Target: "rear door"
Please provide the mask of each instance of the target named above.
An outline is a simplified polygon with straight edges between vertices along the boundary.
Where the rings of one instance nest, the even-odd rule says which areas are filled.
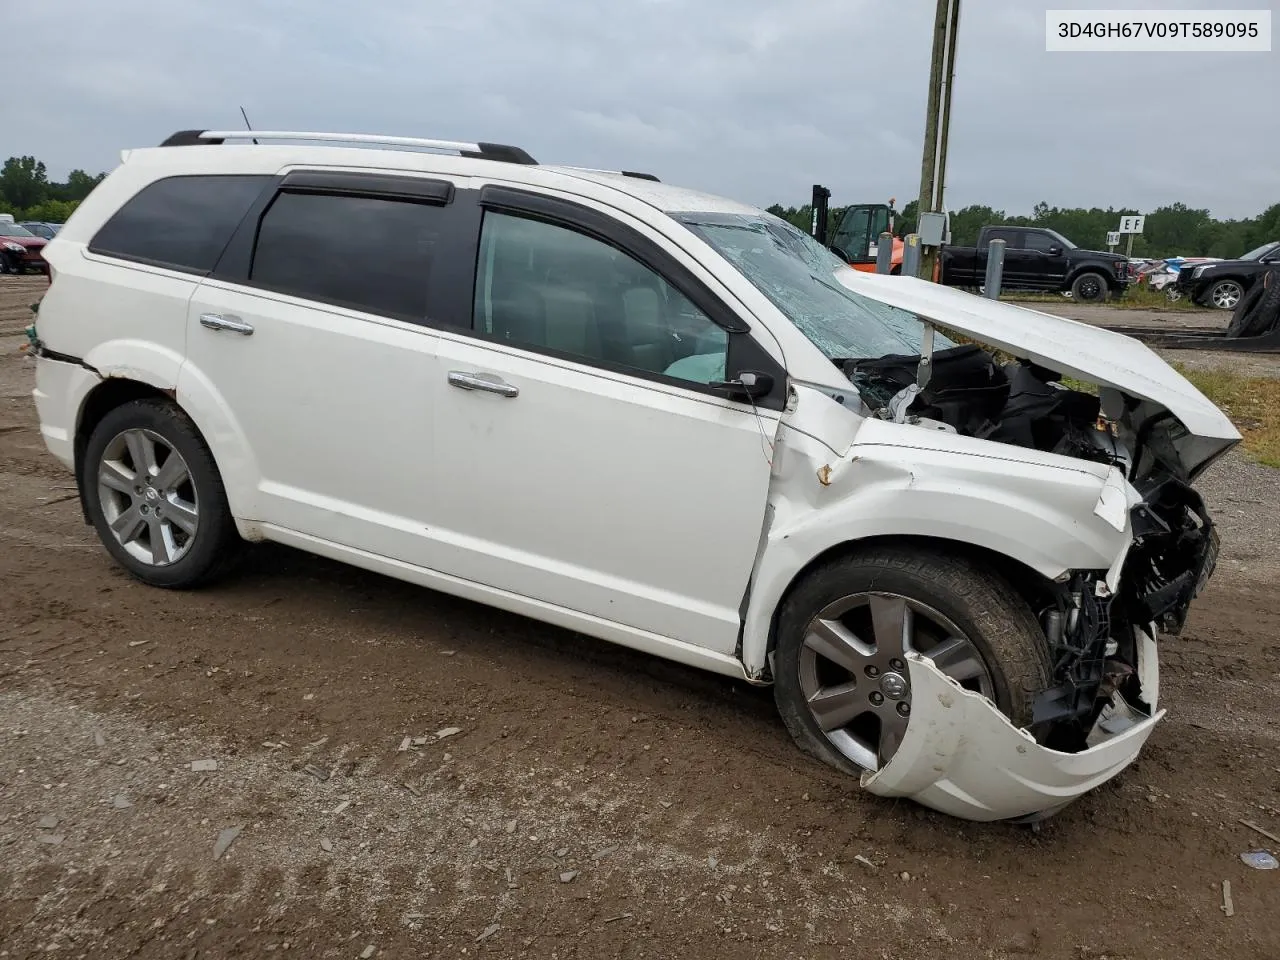
[[[292,171],[248,215],[213,274],[197,288],[188,311],[187,359],[178,388],[209,407],[205,415],[219,424],[224,474],[236,481],[237,514],[274,527],[428,567],[433,558],[425,521],[432,496],[433,398],[438,391],[437,338],[430,325],[433,285],[441,272],[450,272],[455,247],[440,240],[452,231],[454,185],[444,180],[356,173]]]
[[[433,411],[436,449],[432,487],[439,510],[433,524],[444,572],[653,635],[732,655],[737,643],[741,608],[763,527],[770,475],[769,453],[783,405],[785,376],[747,331],[714,290],[665,248],[652,229],[592,205],[514,189],[489,187],[482,192],[483,223],[474,288],[474,325],[464,334],[441,330],[438,354],[440,392]],[[777,384],[766,397],[732,399],[711,384],[744,369],[771,371]]]

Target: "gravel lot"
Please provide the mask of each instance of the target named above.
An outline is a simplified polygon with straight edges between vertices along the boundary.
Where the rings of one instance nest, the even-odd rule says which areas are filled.
[[[1224,563],[1184,634],[1163,644],[1162,698],[1170,713],[1134,767],[1035,831],[974,825],[859,793],[856,784],[801,756],[789,742],[766,693],[283,548],[254,548],[241,575],[209,590],[176,594],[144,587],[119,572],[81,521],[70,478],[44,450],[31,401],[32,365],[18,350],[43,279],[2,277],[0,289],[0,957],[165,958],[678,957],[1246,958],[1280,957],[1280,872],[1250,870],[1239,855],[1269,842],[1238,823],[1244,818],[1280,835],[1279,600],[1275,594],[1280,475],[1231,456],[1205,482],[1224,526]],[[1230,882],[1235,915],[1222,911],[1222,881]]]

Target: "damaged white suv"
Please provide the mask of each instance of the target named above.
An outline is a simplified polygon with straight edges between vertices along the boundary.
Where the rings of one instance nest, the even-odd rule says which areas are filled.
[[[119,565],[157,587],[190,587],[222,571],[243,541],[273,540],[774,689],[782,720],[801,747],[885,796],[905,796],[960,817],[987,820],[1044,817],[1127,766],[1160,719],[1156,634],[1177,632],[1215,563],[1217,534],[1190,481],[1241,437],[1219,410],[1144,345],[1117,334],[912,279],[858,274],[802,232],[755,208],[662,184],[645,175],[540,165],[512,146],[334,134],[182,131],[157,148],[130,151],[45,249],[53,274],[32,335],[38,362],[35,398],[47,447],[76,474],[85,516]]]

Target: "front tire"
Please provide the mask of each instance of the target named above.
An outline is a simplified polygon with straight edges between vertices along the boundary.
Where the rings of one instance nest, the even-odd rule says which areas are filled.
[[[81,485],[87,512],[103,544],[115,560],[137,579],[157,587],[185,588],[208,582],[225,571],[237,554],[240,543],[221,478],[211,453],[193,422],[175,405],[166,401],[149,399],[128,402],[108,412],[90,434],[81,466]]]
[[[803,751],[851,775],[883,767],[899,747],[911,721],[910,681],[903,651],[909,648],[927,657],[961,685],[987,696],[1017,727],[1030,724],[1034,698],[1049,685],[1051,674],[1048,644],[1030,608],[1004,579],[992,570],[967,559],[919,549],[879,548],[834,560],[809,573],[786,599],[779,616],[774,663],[776,704],[785,726]]]
[[[1095,272],[1085,272],[1076,277],[1071,286],[1072,299],[1078,302],[1093,303],[1102,303],[1109,297],[1109,288],[1105,277]]]
[[[1231,279],[1225,279],[1217,282],[1210,289],[1205,298],[1213,308],[1233,311],[1245,294],[1241,282]]]

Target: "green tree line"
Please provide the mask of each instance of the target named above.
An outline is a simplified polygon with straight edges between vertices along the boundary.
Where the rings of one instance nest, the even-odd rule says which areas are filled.
[[[1255,217],[1238,220],[1215,220],[1207,209],[1191,208],[1182,203],[1176,203],[1145,213],[1144,233],[1134,237],[1133,256],[1157,258],[1180,256],[1236,257],[1265,243],[1280,239],[1280,203],[1274,204]],[[1042,202],[1035,206],[1030,215],[1012,215],[985,205],[970,205],[951,213],[952,244],[959,246],[974,246],[981,228],[988,225],[1015,225],[1045,227],[1056,231],[1084,249],[1106,250],[1106,233],[1117,229],[1122,216],[1141,214],[1139,210],[1128,208],[1057,208]],[[786,207],[774,204],[768,210],[808,233],[811,227],[812,206]],[[918,204],[914,200],[894,215],[894,233],[901,237],[915,229]],[[828,219],[833,232],[846,208],[832,208]]]
[[[13,214],[15,219],[57,223],[65,222],[75,208],[105,176],[105,172],[93,176],[82,170],[72,170],[65,182],[49,181],[45,164],[30,156],[9,157],[0,170],[0,212]]]

